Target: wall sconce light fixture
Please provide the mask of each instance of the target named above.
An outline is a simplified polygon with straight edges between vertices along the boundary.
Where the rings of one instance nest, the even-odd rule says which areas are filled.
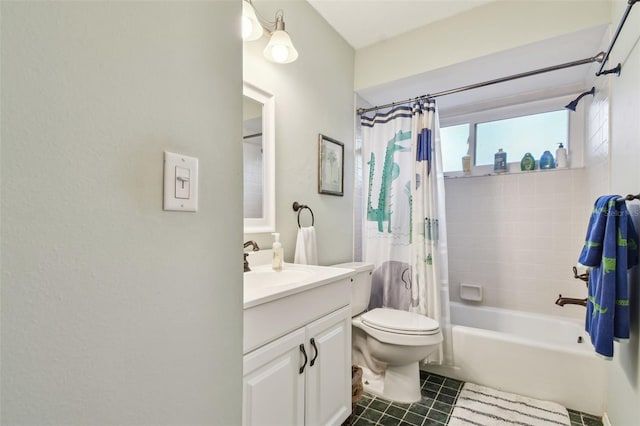
[[[282,9],[276,12],[276,21],[268,24],[274,27],[272,31],[266,26],[261,23],[250,0],[243,0],[242,27],[242,37],[244,41],[253,41],[258,39],[265,33],[271,38],[263,52],[266,59],[272,62],[283,64],[290,63],[296,60],[299,55],[293,44],[289,35],[285,30],[285,26]]]
[[[243,1],[242,20],[242,39],[245,41],[253,41],[258,39],[262,37],[264,31],[258,19],[253,7],[247,0]]]

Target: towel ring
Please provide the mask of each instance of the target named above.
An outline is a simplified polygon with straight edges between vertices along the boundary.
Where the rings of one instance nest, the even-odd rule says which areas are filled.
[[[298,227],[301,228],[300,219],[300,214],[304,209],[308,209],[311,214],[312,222],[311,226],[315,226],[314,225],[315,220],[313,212],[309,206],[301,204],[296,201],[296,202],[293,203],[293,210],[298,213],[297,222],[298,220]]]

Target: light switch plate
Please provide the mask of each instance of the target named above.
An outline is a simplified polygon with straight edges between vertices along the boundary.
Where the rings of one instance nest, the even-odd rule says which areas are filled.
[[[164,192],[163,209],[173,211],[197,211],[198,203],[198,160],[199,159],[164,151]]]

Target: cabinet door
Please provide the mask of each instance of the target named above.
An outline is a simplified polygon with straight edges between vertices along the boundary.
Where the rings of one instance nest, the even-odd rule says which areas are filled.
[[[304,403],[305,374],[309,364],[300,348],[305,343],[305,329],[300,329],[243,356],[243,425],[268,426],[288,426],[304,424]],[[304,370],[301,374],[300,369],[304,365]]]
[[[307,369],[306,400],[306,411],[305,422],[306,426],[329,425],[340,425],[348,416],[351,411],[351,308],[347,306],[312,323],[307,326],[307,344],[310,359],[310,363]]]

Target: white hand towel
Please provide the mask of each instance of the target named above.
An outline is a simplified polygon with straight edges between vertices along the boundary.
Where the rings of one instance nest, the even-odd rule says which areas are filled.
[[[315,231],[314,226],[308,227],[299,227],[297,237],[295,253],[294,259],[294,263],[301,264],[317,265],[317,249]]]

